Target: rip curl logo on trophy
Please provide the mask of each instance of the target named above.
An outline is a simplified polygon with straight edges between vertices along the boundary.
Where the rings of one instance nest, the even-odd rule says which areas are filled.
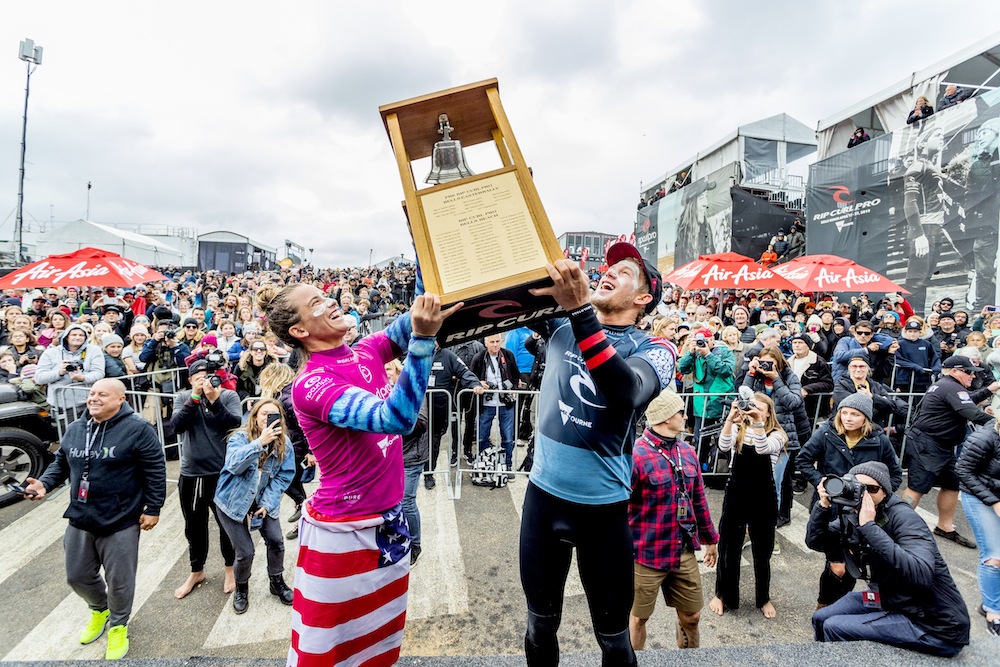
[[[559,315],[562,311],[550,297],[531,296],[528,289],[552,284],[544,267],[563,256],[501,103],[496,78],[379,107],[397,163],[404,192],[403,204],[427,291],[440,294],[444,305],[465,301],[465,307],[447,319],[438,336],[441,345],[447,346],[527,325]],[[493,142],[501,166],[475,174],[468,164],[463,148]],[[412,162],[430,157],[431,165],[424,187],[418,190]],[[502,300],[516,307],[504,309],[482,307]]]

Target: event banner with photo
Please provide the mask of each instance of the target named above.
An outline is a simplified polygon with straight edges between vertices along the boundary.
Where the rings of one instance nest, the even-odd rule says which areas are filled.
[[[925,310],[945,295],[954,298],[957,307],[979,311],[985,306],[997,304],[996,285],[998,238],[1000,234],[1000,157],[997,146],[1000,135],[1000,89],[977,96],[912,125],[908,125],[812,165],[807,190],[807,254],[834,254],[848,258],[882,273],[911,292],[909,300],[918,313]]]
[[[734,178],[738,179],[739,167],[733,163],[692,182],[638,211],[635,233],[637,246],[645,258],[656,265],[661,272],[665,273],[704,254],[723,252],[730,250],[732,203],[730,197],[730,187]]]

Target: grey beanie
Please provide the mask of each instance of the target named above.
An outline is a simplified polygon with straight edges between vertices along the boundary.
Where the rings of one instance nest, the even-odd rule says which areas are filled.
[[[883,463],[879,461],[871,461],[856,465],[849,470],[849,473],[855,475],[861,474],[872,478],[880,485],[887,494],[892,494],[892,487],[890,475],[888,467]]]
[[[864,394],[854,393],[842,400],[838,407],[838,410],[846,407],[855,409],[865,415],[869,421],[873,421],[873,399]]]
[[[102,335],[102,342],[101,346],[102,350],[112,344],[116,343],[120,344],[124,344],[123,340],[119,335],[112,333]]]

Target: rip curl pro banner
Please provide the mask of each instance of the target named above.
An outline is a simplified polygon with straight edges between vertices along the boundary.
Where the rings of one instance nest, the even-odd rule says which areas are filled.
[[[925,313],[934,302],[946,296],[953,298],[957,308],[979,311],[985,305],[997,305],[997,259],[1000,230],[1000,89],[989,91],[914,124],[906,126],[812,165],[807,190],[807,254],[833,254],[848,258],[881,273],[912,292],[909,300],[918,313]]]

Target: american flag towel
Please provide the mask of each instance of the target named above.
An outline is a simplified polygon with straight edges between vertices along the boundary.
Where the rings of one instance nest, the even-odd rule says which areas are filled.
[[[408,587],[410,543],[409,530],[400,504],[382,515],[334,519],[316,512],[307,501],[300,523],[298,560],[295,574],[291,645],[287,663],[291,667],[378,666],[395,664],[398,659],[404,632]]]

